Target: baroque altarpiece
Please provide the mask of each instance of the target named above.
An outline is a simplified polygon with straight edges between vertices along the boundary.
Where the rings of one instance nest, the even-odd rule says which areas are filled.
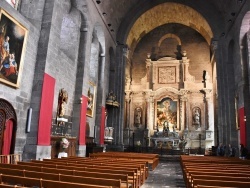
[[[145,77],[141,79],[141,83],[134,83],[129,79],[126,80],[126,86],[125,90],[126,98],[125,108],[126,115],[125,120],[124,139],[124,143],[128,145],[141,143],[145,146],[157,147],[158,141],[163,141],[165,140],[173,142],[172,149],[174,145],[178,146],[181,141],[185,140],[185,148],[211,148],[214,144],[214,111],[213,88],[213,84],[207,71],[203,70],[203,82],[196,81],[194,76],[190,75],[189,70],[189,59],[184,52],[181,61],[171,57],[164,57],[154,61],[147,57],[145,63],[146,69],[146,73]]]

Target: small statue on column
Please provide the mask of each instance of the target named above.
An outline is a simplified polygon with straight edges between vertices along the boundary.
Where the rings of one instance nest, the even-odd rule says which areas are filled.
[[[57,116],[59,117],[63,117],[65,114],[66,106],[68,99],[68,95],[67,91],[63,88],[59,91],[58,101],[58,105]]]
[[[197,107],[193,109],[193,125],[197,125],[200,126],[200,109]]]

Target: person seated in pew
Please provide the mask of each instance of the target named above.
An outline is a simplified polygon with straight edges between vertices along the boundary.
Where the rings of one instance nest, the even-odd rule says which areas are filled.
[[[217,156],[224,156],[225,154],[225,148],[223,144],[224,143],[220,143],[220,144],[217,149]]]
[[[240,144],[240,156],[242,159],[246,159],[248,154],[248,149],[243,145],[245,144]]]
[[[226,152],[226,156],[231,157],[235,157],[236,153],[236,151],[235,147],[234,147],[230,144],[228,144],[227,151]]]

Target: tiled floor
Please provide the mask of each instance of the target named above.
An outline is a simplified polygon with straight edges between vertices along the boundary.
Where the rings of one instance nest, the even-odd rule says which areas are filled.
[[[171,160],[164,158],[166,159],[161,159],[159,164],[155,170],[149,172],[149,176],[145,183],[140,187],[142,188],[184,188],[186,187],[183,179],[182,171],[180,166],[180,162],[177,160]]]

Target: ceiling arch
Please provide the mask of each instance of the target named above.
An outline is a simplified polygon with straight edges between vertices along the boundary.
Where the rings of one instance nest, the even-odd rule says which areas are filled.
[[[162,25],[169,23],[177,23],[185,25],[192,28],[200,33],[205,39],[209,45],[213,37],[213,33],[210,26],[202,15],[193,9],[188,6],[177,3],[168,2],[156,6],[150,9],[144,13],[137,19],[133,25],[130,30],[127,38],[126,43],[132,51],[134,49],[142,37],[154,29]]]
[[[161,38],[158,43],[158,47],[160,47],[162,42],[166,39],[168,38],[172,38],[176,40],[178,43],[178,45],[181,45],[181,41],[179,37],[177,35],[170,33],[167,34],[162,37]]]

